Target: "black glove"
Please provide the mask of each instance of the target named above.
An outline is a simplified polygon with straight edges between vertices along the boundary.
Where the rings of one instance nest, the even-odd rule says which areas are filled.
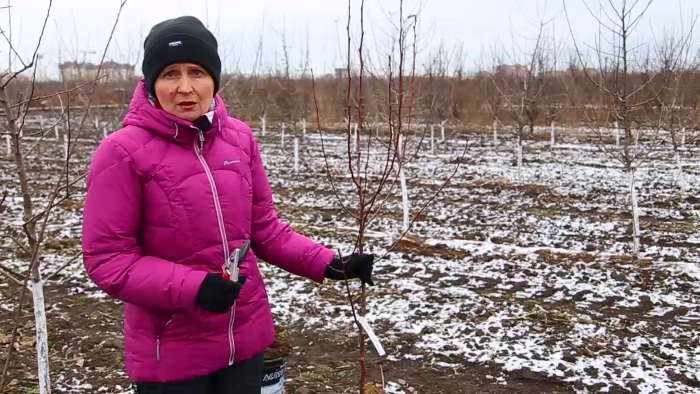
[[[220,273],[211,273],[206,275],[199,289],[196,301],[203,309],[215,313],[222,314],[227,312],[234,303],[238,296],[240,291],[246,280],[245,276],[239,277],[239,282],[234,282],[222,278]]]
[[[347,277],[348,280],[353,279],[360,278],[361,282],[374,287],[374,283],[372,277],[374,258],[374,254],[361,254],[354,253],[349,257],[345,258],[345,278],[343,272],[343,265],[340,258],[336,257],[328,267],[325,272],[325,278],[333,280],[343,280]]]

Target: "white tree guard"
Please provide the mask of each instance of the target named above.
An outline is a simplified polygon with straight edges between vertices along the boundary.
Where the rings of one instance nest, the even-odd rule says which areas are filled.
[[[294,138],[294,172],[298,174],[299,166],[299,143],[298,138]]]
[[[97,130],[99,127],[99,118],[97,117],[94,118],[95,129]]]
[[[262,123],[262,136],[264,137],[266,134],[266,115],[263,115],[260,119]]]
[[[50,394],[51,390],[50,386],[49,365],[48,342],[48,336],[43,287],[43,283],[40,279],[38,282],[30,281],[28,286],[33,295],[36,333],[36,343],[38,370],[39,386],[40,394]]]
[[[551,143],[551,148],[554,148],[555,146],[556,141],[555,136],[555,123],[553,120],[551,123],[551,138],[550,145]]]
[[[351,141],[351,151],[357,153],[358,149],[357,138],[357,123],[352,124],[351,133],[351,137],[350,135]]]
[[[447,120],[443,120],[440,124],[441,130],[441,139],[444,143],[445,139],[445,127]]]
[[[516,151],[517,157],[517,163],[518,179],[520,184],[523,184],[522,171],[523,152],[522,145],[520,142],[517,147],[517,153]]]
[[[687,185],[685,177],[683,170],[683,166],[681,161],[680,156],[678,151],[676,151],[675,156],[677,165],[678,173],[678,182],[682,192],[687,192]]]
[[[59,130],[57,125],[55,125],[54,128],[55,137],[56,141],[59,141],[60,139],[60,135]]]
[[[39,115],[40,128],[43,130],[44,126],[44,120],[43,115]]]
[[[106,139],[108,135],[107,128],[106,126],[103,126],[103,139]]]
[[[403,231],[405,232],[408,230],[410,221],[409,218],[409,203],[407,187],[404,170],[405,169],[401,168],[400,173],[400,177],[402,192],[403,214]]]
[[[620,139],[618,122],[616,120],[614,123],[614,130],[616,141],[616,147],[619,147],[620,145]]]
[[[634,182],[635,174],[634,170],[629,173],[630,200],[632,208],[633,218],[633,234],[634,240],[633,249],[633,253],[635,256],[638,255],[640,247],[640,228],[639,217],[638,204],[635,185]]]
[[[69,150],[69,146],[68,135],[66,134],[63,135],[64,155],[64,159],[68,159]]]
[[[408,230],[410,221],[409,216],[410,205],[409,203],[407,187],[403,165],[403,158],[401,160],[401,168],[399,174],[402,192],[403,216],[403,231],[405,232]],[[399,150],[398,148],[399,157],[403,157],[403,139],[403,135],[400,135],[399,138]]]
[[[354,130],[354,140],[356,141],[355,146],[355,151],[356,153],[359,152],[359,145],[357,142],[359,138],[358,133],[358,124],[357,122],[353,124]]]
[[[305,118],[303,118],[302,121],[302,138],[305,138],[307,129],[307,123]]]
[[[685,146],[686,142],[686,128],[683,128],[681,132],[681,142],[682,146]]]
[[[434,131],[434,125],[432,125],[430,126],[431,132],[430,144],[431,154],[434,154],[434,138],[435,140]]]
[[[285,127],[284,123],[282,123],[281,128],[281,149],[283,149],[284,151],[285,145]]]
[[[498,142],[498,128],[497,123],[495,120],[492,127],[493,131],[493,142],[496,143]]]
[[[8,135],[5,136],[6,144],[7,157],[11,157],[12,156],[11,141],[11,137]]]

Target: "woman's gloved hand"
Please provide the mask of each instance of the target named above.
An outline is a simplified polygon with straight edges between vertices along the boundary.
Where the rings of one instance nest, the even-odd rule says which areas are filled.
[[[234,303],[238,296],[240,291],[246,280],[245,276],[239,277],[239,282],[234,282],[222,278],[220,273],[212,273],[206,275],[199,289],[196,302],[204,309],[210,312],[221,314],[226,313]]]
[[[346,276],[348,280],[359,278],[361,282],[369,285],[374,286],[372,275],[374,259],[374,254],[361,254],[354,253],[349,257],[345,257],[345,277],[343,274],[343,265],[340,258],[336,257],[326,269],[324,277],[333,280],[344,280]]]

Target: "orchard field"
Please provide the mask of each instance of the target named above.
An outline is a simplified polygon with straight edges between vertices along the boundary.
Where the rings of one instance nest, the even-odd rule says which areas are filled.
[[[420,145],[421,131],[409,141],[409,151],[417,154],[404,168],[412,218],[456,169],[453,179],[417,218],[410,232],[389,251],[401,230],[403,220],[401,190],[397,182],[385,207],[366,233],[367,249],[384,258],[375,263],[376,286],[368,290],[368,319],[388,354],[381,358],[369,343],[371,379],[381,382],[380,364],[388,393],[595,393],[700,393],[700,227],[700,148],[689,144],[681,149],[687,190],[679,188],[676,161],[671,146],[663,146],[636,174],[642,235],[639,257],[631,257],[632,233],[628,180],[621,167],[578,134],[560,130],[556,146],[550,146],[548,133],[531,137],[523,149],[522,183],[519,179],[513,139],[501,134],[495,142],[491,134],[449,130],[444,141],[437,135],[431,151],[429,131]],[[77,192],[53,211],[41,260],[49,325],[49,350],[54,391],[65,393],[131,393],[123,367],[122,306],[95,287],[85,273],[80,259],[69,262],[80,251],[83,195]],[[324,150],[336,184],[334,190],[329,183],[319,133],[286,132],[283,145],[280,130],[256,131],[279,216],[299,232],[346,254],[352,250],[358,226],[340,206],[336,192],[349,207],[358,199],[347,170],[347,142],[343,134],[324,133]],[[261,262],[276,322],[295,346],[287,371],[288,393],[339,393],[356,386],[357,338],[345,289],[340,283],[314,284]],[[37,383],[34,322],[31,299],[28,295],[10,375],[10,392],[34,392]],[[32,176],[29,184],[40,205],[45,201],[64,165],[64,141],[50,134],[25,161]],[[13,234],[22,224],[22,201],[14,163],[1,146],[0,183],[8,193],[0,215],[2,234]],[[0,284],[0,344],[8,344],[19,287],[4,269]],[[75,176],[86,171],[93,150],[111,124],[99,123],[76,146],[69,171]],[[0,264],[16,274],[25,272],[27,256],[6,237],[0,247]],[[372,174],[385,163],[380,151],[371,151],[369,167]],[[294,138],[299,138],[298,169],[294,167]],[[22,143],[25,150],[38,141],[27,137]]]

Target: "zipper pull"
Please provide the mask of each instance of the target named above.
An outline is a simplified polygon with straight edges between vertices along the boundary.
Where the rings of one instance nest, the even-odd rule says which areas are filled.
[[[201,130],[198,130],[199,141],[200,151],[203,151],[203,144],[205,140],[203,133]]]

